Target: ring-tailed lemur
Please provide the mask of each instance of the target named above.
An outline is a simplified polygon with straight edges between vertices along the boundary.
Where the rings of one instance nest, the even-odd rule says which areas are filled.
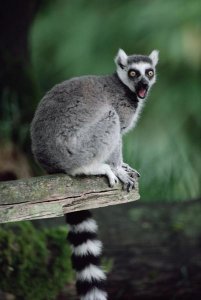
[[[154,50],[149,56],[139,55],[127,56],[125,52],[120,49],[115,59],[117,69],[115,74],[107,76],[86,76],[74,78],[63,82],[52,88],[44,97],[38,106],[31,127],[32,149],[36,159],[43,168],[49,173],[63,172],[72,175],[82,174],[91,175],[107,175],[111,187],[119,180],[128,191],[133,188],[138,173],[122,161],[122,135],[135,125],[150,89],[156,80],[155,69],[158,59],[158,51]],[[105,275],[98,265],[102,246],[96,235],[97,225],[88,210],[69,214],[65,217],[70,227],[68,239],[72,246],[72,262],[77,274],[77,289],[81,300],[107,300],[107,295],[104,289]]]

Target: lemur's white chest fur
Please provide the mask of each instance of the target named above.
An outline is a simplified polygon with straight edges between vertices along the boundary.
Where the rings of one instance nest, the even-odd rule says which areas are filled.
[[[141,113],[144,106],[144,102],[139,102],[135,112],[133,118],[131,122],[131,124],[127,129],[126,131],[128,131],[136,126],[136,125]]]

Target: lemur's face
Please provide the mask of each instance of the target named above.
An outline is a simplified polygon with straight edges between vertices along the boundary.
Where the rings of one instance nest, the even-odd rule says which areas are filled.
[[[155,83],[156,79],[155,68],[158,61],[158,51],[154,50],[149,56],[137,55],[127,56],[125,52],[121,49],[120,49],[115,60],[117,67],[117,73],[122,82],[129,87],[131,91],[135,92],[139,99],[145,99],[152,85]]]

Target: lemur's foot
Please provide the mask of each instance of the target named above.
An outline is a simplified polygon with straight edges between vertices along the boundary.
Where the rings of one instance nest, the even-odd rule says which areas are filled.
[[[115,187],[113,186],[119,182],[119,181],[116,175],[111,171],[112,172],[108,171],[110,172],[106,173],[106,175],[108,178],[110,187]]]
[[[110,188],[111,187],[113,187],[117,182],[118,184],[118,179],[116,175],[111,168],[110,165],[102,163],[95,163],[93,164],[84,166],[74,169],[71,171],[71,175],[76,176],[74,175],[79,175],[83,174],[88,175],[106,175],[109,181]]]
[[[134,177],[130,176],[129,172],[125,171],[125,169],[121,167],[117,167],[119,168],[115,169],[115,174],[123,184],[123,189],[128,191],[129,192],[136,187],[135,186],[136,177]]]
[[[129,166],[128,164],[124,163],[123,162],[122,167],[123,167],[125,171],[129,173],[130,177],[137,178],[139,178],[141,176],[138,171],[137,171]]]

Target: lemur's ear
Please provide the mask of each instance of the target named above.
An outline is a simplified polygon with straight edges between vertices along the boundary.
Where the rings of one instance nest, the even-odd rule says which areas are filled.
[[[127,63],[127,57],[128,57],[126,53],[123,51],[125,50],[119,49],[116,58],[115,56],[115,61],[116,65],[121,67],[123,69],[126,67]]]
[[[156,64],[157,65],[159,58],[159,51],[157,50],[153,50],[149,56],[151,59],[155,68]]]

